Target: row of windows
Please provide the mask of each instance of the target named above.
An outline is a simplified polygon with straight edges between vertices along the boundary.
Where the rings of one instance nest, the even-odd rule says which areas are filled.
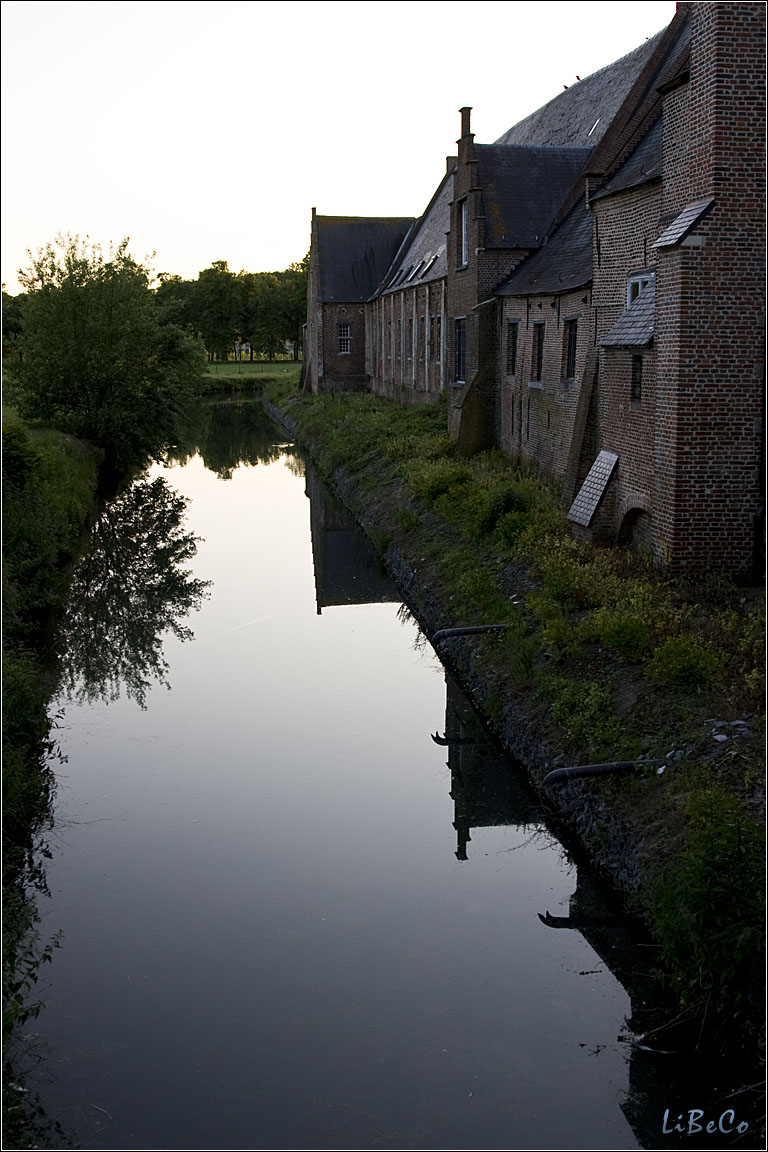
[[[408,317],[407,323],[405,359],[410,360],[414,354],[417,359],[423,360],[425,352],[429,361],[440,361],[442,356],[441,350],[442,318],[440,314],[432,314],[429,318],[430,322],[428,332],[426,327],[427,318],[424,314],[417,318],[416,337],[416,345],[414,349],[414,317]],[[391,342],[393,322],[387,321],[387,336],[382,330],[382,339],[387,357],[391,358],[392,350]],[[398,318],[395,322],[396,358],[399,358],[403,333],[403,321]],[[339,352],[350,352],[349,336],[341,331],[349,325],[339,325]],[[343,335],[346,335],[346,343],[343,345]]]
[[[578,331],[578,320],[572,319],[564,322],[563,362],[562,370],[564,379],[574,379],[576,374],[576,358]],[[540,382],[542,377],[545,327],[545,323],[541,322],[533,325],[531,360],[531,381]],[[511,321],[507,323],[506,375],[515,375],[517,371],[519,330],[519,322]],[[643,356],[635,353],[632,357],[631,368],[630,401],[632,408],[639,408],[642,400]]]
[[[572,319],[564,322],[563,354],[561,371],[564,379],[574,379],[576,375],[576,360],[578,333],[578,320]],[[545,322],[535,322],[532,327],[530,379],[536,382],[542,381],[544,358]],[[506,375],[516,375],[518,370],[519,346],[519,322],[511,321],[507,323]]]

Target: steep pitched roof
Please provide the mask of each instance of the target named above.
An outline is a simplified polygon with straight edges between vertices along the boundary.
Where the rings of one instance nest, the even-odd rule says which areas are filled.
[[[485,245],[489,248],[535,248],[540,244],[567,194],[574,185],[590,153],[589,148],[560,148],[476,145],[475,154],[478,164],[478,184],[482,191],[486,225]]]
[[[632,52],[588,77],[572,85],[565,91],[511,128],[495,142],[500,145],[577,146],[594,148],[610,124],[662,36],[662,31],[646,41]]]
[[[430,282],[445,276],[447,272],[447,254],[446,235],[450,226],[450,206],[453,196],[454,174],[452,170],[443,179],[424,213],[397,254],[387,277],[382,293],[409,285]]]
[[[325,302],[355,302],[368,300],[385,274],[414,221],[410,218],[372,218],[315,216],[321,300]]]
[[[592,280],[592,213],[580,202],[539,250],[527,259],[496,292],[496,296],[523,296],[566,292],[587,284]]]
[[[600,345],[608,347],[640,347],[648,345],[653,340],[655,309],[655,279],[651,279],[635,300],[626,310],[602,340]]]
[[[662,151],[662,120],[659,118],[637,147],[608,181],[591,199],[595,200],[636,187],[655,179],[661,179]]]

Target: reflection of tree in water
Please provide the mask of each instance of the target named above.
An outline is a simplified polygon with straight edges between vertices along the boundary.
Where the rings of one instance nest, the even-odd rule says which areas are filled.
[[[199,608],[210,582],[195,579],[184,566],[196,553],[198,539],[183,529],[187,501],[167,485],[163,477],[150,481],[139,481],[109,504],[93,528],[89,550],[76,568],[63,626],[62,686],[78,700],[118,699],[122,683],[128,695],[143,707],[151,678],[164,683],[168,667],[163,657],[162,633],[169,631],[182,641],[192,638],[193,632],[179,622],[192,610]]]
[[[198,452],[207,468],[216,473],[220,479],[229,480],[240,463],[252,465],[272,462],[286,453],[286,445],[280,442],[280,433],[265,412],[261,400],[230,400],[199,405],[182,441],[171,457],[175,462],[183,463]]]

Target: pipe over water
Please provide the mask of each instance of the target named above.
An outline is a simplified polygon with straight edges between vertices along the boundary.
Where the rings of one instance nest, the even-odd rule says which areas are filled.
[[[617,761],[586,765],[579,765],[556,769],[548,773],[541,782],[543,786],[567,780],[607,774],[624,774],[628,773],[637,767],[653,766],[662,763],[658,760],[633,760],[629,761]]]

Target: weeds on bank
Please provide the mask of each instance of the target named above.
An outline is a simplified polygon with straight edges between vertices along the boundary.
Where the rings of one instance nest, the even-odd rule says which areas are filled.
[[[702,1012],[710,1012],[714,1018],[730,1017],[734,1020],[759,1017],[763,1008],[757,998],[762,984],[761,955],[764,932],[763,886],[765,845],[762,830],[747,818],[742,806],[716,781],[693,790],[686,803],[687,836],[682,854],[663,870],[656,884],[651,914],[655,936],[661,946],[669,981],[683,1004]]]
[[[507,622],[509,597],[492,593],[504,568],[524,567],[535,586],[525,594],[527,648],[538,642],[538,656],[563,667],[599,647],[618,661],[637,666],[650,683],[671,690],[672,700],[712,690],[729,693],[742,708],[760,708],[764,684],[763,662],[764,608],[746,612],[738,589],[715,575],[690,587],[685,581],[665,579],[643,558],[626,550],[597,548],[573,538],[556,495],[541,478],[495,449],[461,460],[447,436],[445,405],[407,407],[367,394],[334,394],[301,398],[301,422],[328,473],[338,468],[362,475],[386,461],[412,492],[416,505],[395,511],[392,528],[413,534],[418,523],[418,502],[436,512],[469,548],[446,556],[442,572],[461,622],[498,622]],[[513,678],[531,679],[530,658],[519,656],[519,638],[510,657]]]

